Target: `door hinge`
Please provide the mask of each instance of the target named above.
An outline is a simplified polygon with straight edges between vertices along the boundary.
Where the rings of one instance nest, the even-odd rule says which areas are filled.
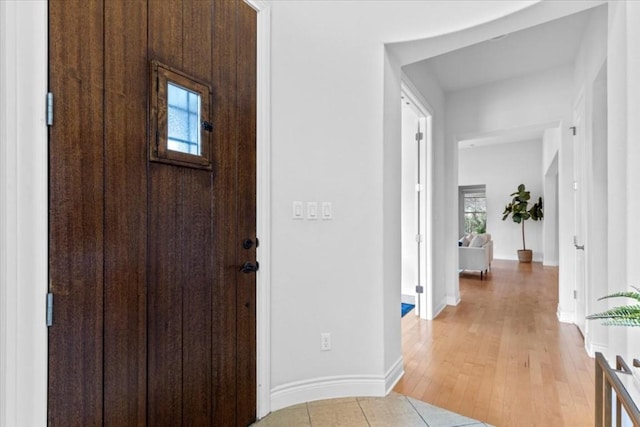
[[[417,132],[415,135],[415,137],[416,141],[420,142],[423,138],[424,134],[421,132]]]
[[[575,181],[573,183],[573,190],[576,191],[578,190],[578,183],[579,182]]]
[[[46,96],[46,122],[47,126],[52,126],[53,124],[53,94],[52,92],[48,92]]]
[[[423,237],[422,234],[417,234],[415,238],[417,243],[421,243],[423,241]]]
[[[577,130],[576,126],[573,126],[569,128],[572,132],[572,135],[575,136],[576,136],[577,132]]]
[[[52,292],[47,294],[46,313],[46,323],[47,327],[51,327],[53,323],[53,296]]]
[[[421,192],[423,187],[422,188],[422,184],[418,183],[417,182],[415,189],[416,187],[416,192]]]
[[[420,294],[423,293],[424,293],[424,287],[419,285],[415,288],[416,293]]]
[[[577,299],[577,290],[574,290],[573,293],[573,298],[576,299]]]

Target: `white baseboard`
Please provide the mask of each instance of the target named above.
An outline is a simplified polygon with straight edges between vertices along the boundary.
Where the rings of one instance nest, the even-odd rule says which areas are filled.
[[[402,303],[416,305],[416,300],[415,295],[411,295],[401,294],[401,301]]]
[[[447,296],[446,299],[446,303],[447,305],[456,306],[460,303],[461,300],[459,296]]]
[[[575,319],[574,312],[564,311],[560,310],[559,306],[557,312],[557,317],[560,322],[565,323],[575,323]]]
[[[396,362],[390,368],[385,375],[385,395],[390,393],[397,383],[402,378],[404,374],[404,369],[403,358],[401,355]]]
[[[444,298],[434,307],[433,314],[433,319],[434,319],[444,310],[447,305],[447,300],[448,299]]]
[[[594,358],[596,352],[599,352],[605,355],[607,354],[608,350],[608,346],[606,345],[594,343],[586,343],[585,341],[585,349],[588,355],[592,358]]]
[[[312,401],[336,398],[359,396],[379,397],[386,396],[387,380],[386,376],[366,375],[344,375],[318,378],[286,384],[273,388],[271,394],[271,412],[294,405]],[[395,364],[389,375],[395,374]],[[389,384],[394,383],[390,375],[388,380]],[[400,374],[404,373],[401,367]]]

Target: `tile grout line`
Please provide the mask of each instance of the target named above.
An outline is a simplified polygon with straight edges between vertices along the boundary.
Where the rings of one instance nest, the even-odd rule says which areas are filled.
[[[360,403],[360,399],[358,398],[356,398],[356,401],[366,421],[368,426],[371,427],[371,424],[370,424],[367,416],[365,412]]]
[[[309,403],[307,402],[305,402],[305,408],[306,410],[309,423],[309,426],[311,427],[312,425],[311,416],[310,418]]]
[[[423,421],[427,427],[429,427],[429,425],[428,423],[413,404],[408,398],[405,394],[404,398],[411,406],[418,415]]]

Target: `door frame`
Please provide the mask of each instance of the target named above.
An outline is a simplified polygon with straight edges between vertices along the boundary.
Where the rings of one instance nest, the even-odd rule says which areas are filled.
[[[48,134],[44,107],[48,83],[48,1],[42,0],[30,2],[0,2],[0,97],[3,101],[0,107],[0,426],[21,425],[47,425],[47,373],[48,353],[45,305],[48,286]],[[257,11],[258,58],[257,133],[257,234],[261,240],[258,256],[261,266],[256,278],[257,294],[257,416],[261,418],[270,412],[270,291],[271,177],[270,104],[270,6],[263,0],[243,0]]]
[[[584,174],[586,166],[587,129],[586,122],[586,100],[584,88],[580,88],[572,109],[573,126],[576,132],[572,137],[573,175],[573,193],[574,199],[573,203],[574,219],[573,241],[574,247],[573,261],[574,267],[573,279],[574,303],[574,321],[584,338],[589,334],[589,324],[584,317],[587,312],[587,303],[589,296],[587,284],[589,280],[586,262],[588,255],[589,245],[587,244],[588,236],[586,232],[587,214],[587,202],[589,191],[588,184]],[[582,173],[577,169],[582,167]],[[581,205],[577,206],[580,199]]]
[[[420,154],[421,175],[420,181],[423,186],[422,196],[419,201],[421,232],[424,236],[421,247],[422,260],[420,268],[422,272],[420,279],[424,285],[424,293],[416,294],[419,299],[420,310],[419,315],[422,319],[432,320],[435,316],[433,300],[433,285],[434,281],[433,270],[433,249],[434,245],[433,238],[434,185],[433,152],[433,108],[412,83],[406,74],[402,73],[401,82],[401,93],[405,94],[417,108],[420,122],[424,127],[424,144]]]
[[[47,25],[47,2],[0,2],[0,130],[0,363],[0,425],[46,425],[47,413],[47,332],[45,321],[45,298],[48,287],[48,162],[47,129],[45,122],[45,96],[47,89],[48,50]]]
[[[257,341],[256,345],[257,393],[257,417],[261,418],[271,413],[271,374],[270,370],[271,358],[271,338],[270,334],[271,326],[270,306],[271,294],[271,138],[271,85],[270,64],[271,54],[271,13],[270,4],[264,0],[243,0],[257,11],[257,72],[256,145],[256,175],[257,183],[256,192],[257,202],[256,231],[261,243],[257,250],[257,258],[261,265],[256,277],[256,331]]]

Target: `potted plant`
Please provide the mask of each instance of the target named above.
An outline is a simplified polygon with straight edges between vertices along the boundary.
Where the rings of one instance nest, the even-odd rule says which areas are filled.
[[[502,219],[504,222],[510,215],[515,223],[521,224],[522,230],[523,249],[518,251],[518,258],[520,262],[531,262],[532,258],[532,251],[526,248],[524,221],[531,219],[535,221],[542,220],[544,215],[542,197],[539,197],[537,202],[529,208],[530,192],[526,190],[524,184],[520,184],[516,192],[511,193],[512,201],[505,206]]]
[[[586,316],[586,319],[592,320],[595,319],[604,319],[603,325],[608,326],[617,326],[640,327],[640,288],[633,286],[634,291],[619,292],[599,298],[598,301],[610,298],[619,297],[629,298],[634,300],[638,303],[631,305],[614,307],[606,311]],[[634,365],[631,369],[637,387],[640,392],[640,366],[634,359]]]

